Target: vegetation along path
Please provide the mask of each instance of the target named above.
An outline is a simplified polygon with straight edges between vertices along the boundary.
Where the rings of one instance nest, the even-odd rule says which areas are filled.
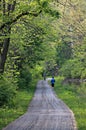
[[[71,110],[57,97],[56,96],[53,90],[48,84],[48,82],[42,80],[38,82],[36,91],[33,99],[29,107],[27,112],[22,116],[10,124],[5,128],[2,130],[77,130],[75,121],[74,116]]]

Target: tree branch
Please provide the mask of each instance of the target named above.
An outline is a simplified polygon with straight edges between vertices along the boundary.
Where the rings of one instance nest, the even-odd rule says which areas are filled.
[[[28,15],[30,15],[36,17],[43,11],[41,10],[37,13],[33,13],[27,12],[23,12],[17,16],[15,16],[17,17],[12,20],[8,21],[5,23],[4,23],[0,26],[0,30],[2,30],[5,26],[10,25],[14,23],[23,16]]]

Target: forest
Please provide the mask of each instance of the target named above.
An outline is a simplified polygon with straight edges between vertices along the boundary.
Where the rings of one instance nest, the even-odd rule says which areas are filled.
[[[0,129],[19,116],[25,112],[27,108],[28,102],[28,98],[30,102],[34,93],[36,84],[38,80],[43,79],[42,74],[46,72],[46,77],[50,77],[55,76],[57,80],[57,88],[55,88],[56,93],[61,93],[61,86],[63,91],[70,91],[74,92],[76,101],[78,106],[75,105],[78,111],[79,111],[77,116],[75,109],[74,110],[78,125],[79,130],[86,130],[85,120],[86,114],[86,34],[86,1],[84,0],[25,0],[0,0],[0,117],[1,115],[0,124]],[[64,100],[65,100],[65,94],[64,96],[57,94]],[[21,99],[23,100],[22,104],[19,104]],[[72,107],[68,101],[69,105],[72,109]],[[70,84],[65,85],[66,82]],[[78,117],[80,119],[78,122]],[[67,96],[71,96],[70,95],[66,95]],[[12,113],[12,115],[9,114]]]

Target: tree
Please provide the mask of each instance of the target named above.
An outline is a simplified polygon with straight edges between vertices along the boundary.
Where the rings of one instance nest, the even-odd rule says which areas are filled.
[[[57,56],[56,61],[57,59],[57,66],[58,64],[61,68],[62,66],[61,73],[67,77],[68,76],[74,78],[84,78],[86,74],[85,65],[86,60],[85,57],[85,48],[86,42],[84,42],[85,37],[86,39],[85,33],[86,35],[86,19],[85,15],[86,11],[85,10],[86,4],[85,0],[82,0],[82,2],[75,0],[64,0],[62,1],[58,0],[59,5],[58,7],[60,14],[61,12],[61,16],[58,20],[58,23],[56,23],[56,21],[54,26],[56,26],[58,38],[57,45]]]
[[[0,57],[0,72],[4,73],[2,72],[4,72],[4,68],[7,57],[8,50],[10,42],[11,26],[14,22],[15,22],[20,18],[25,15],[29,15],[28,14],[36,17],[37,16],[41,13],[41,8],[39,12],[34,13],[33,11],[31,12],[28,11],[28,9],[26,9],[26,6],[23,10],[22,8],[21,10],[21,6],[19,6],[16,2],[16,0],[8,1],[8,3],[4,0],[2,1],[1,2],[2,7],[0,12],[2,13],[2,22],[0,27],[3,38],[2,40],[1,38],[1,43],[2,41],[0,51],[1,52]],[[20,7],[20,9],[19,9],[21,13],[18,12],[16,8],[17,8],[17,5]],[[18,4],[24,4],[22,3],[18,2],[20,3]],[[14,18],[13,16],[14,14]]]
[[[56,54],[57,58],[56,59],[58,67],[61,67],[65,62],[66,61],[71,58],[71,55],[72,53],[70,44],[69,44],[65,42],[62,42],[58,43],[56,51],[57,51],[57,56]]]
[[[43,11],[47,13],[52,15],[53,16],[57,16],[60,14],[56,11],[52,11],[52,10],[49,6],[48,2],[46,1],[35,0],[34,2],[32,1],[28,1],[27,3],[27,0],[21,2],[19,1],[16,2],[16,0],[12,0],[11,2],[8,0],[8,2],[7,2],[5,0],[1,1],[1,3],[2,7],[0,11],[2,15],[1,16],[2,19],[0,28],[1,30],[1,34],[3,38],[3,40],[1,37],[1,43],[2,41],[0,51],[1,52],[0,57],[0,72],[4,73],[2,72],[4,72],[4,67],[7,57],[8,50],[10,42],[11,26],[12,28],[13,23],[14,23],[20,19],[22,17],[26,15],[33,16],[31,17],[36,17]]]

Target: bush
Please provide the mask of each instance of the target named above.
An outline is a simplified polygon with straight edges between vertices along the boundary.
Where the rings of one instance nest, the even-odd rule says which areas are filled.
[[[16,86],[10,81],[11,80],[7,78],[3,76],[4,77],[0,77],[0,106],[7,105],[8,105],[12,102],[13,98],[16,94]]]
[[[60,74],[66,77],[67,78],[77,78],[75,79],[79,78],[77,79],[85,78],[86,77],[86,73],[84,64],[82,63],[83,62],[78,59],[72,59],[70,60],[69,60],[66,62],[65,63],[60,70]]]
[[[59,72],[60,74],[61,75],[62,75],[67,78],[71,78],[72,76],[71,75],[71,71],[73,67],[74,66],[72,61],[70,60],[69,60],[66,62],[65,63],[62,67]]]
[[[86,67],[82,72],[81,78],[84,79],[86,79]]]
[[[28,70],[27,67],[26,69],[22,69],[20,72],[19,83],[18,81],[19,86],[19,89],[28,89],[30,85],[32,79],[32,75],[31,74]]]

